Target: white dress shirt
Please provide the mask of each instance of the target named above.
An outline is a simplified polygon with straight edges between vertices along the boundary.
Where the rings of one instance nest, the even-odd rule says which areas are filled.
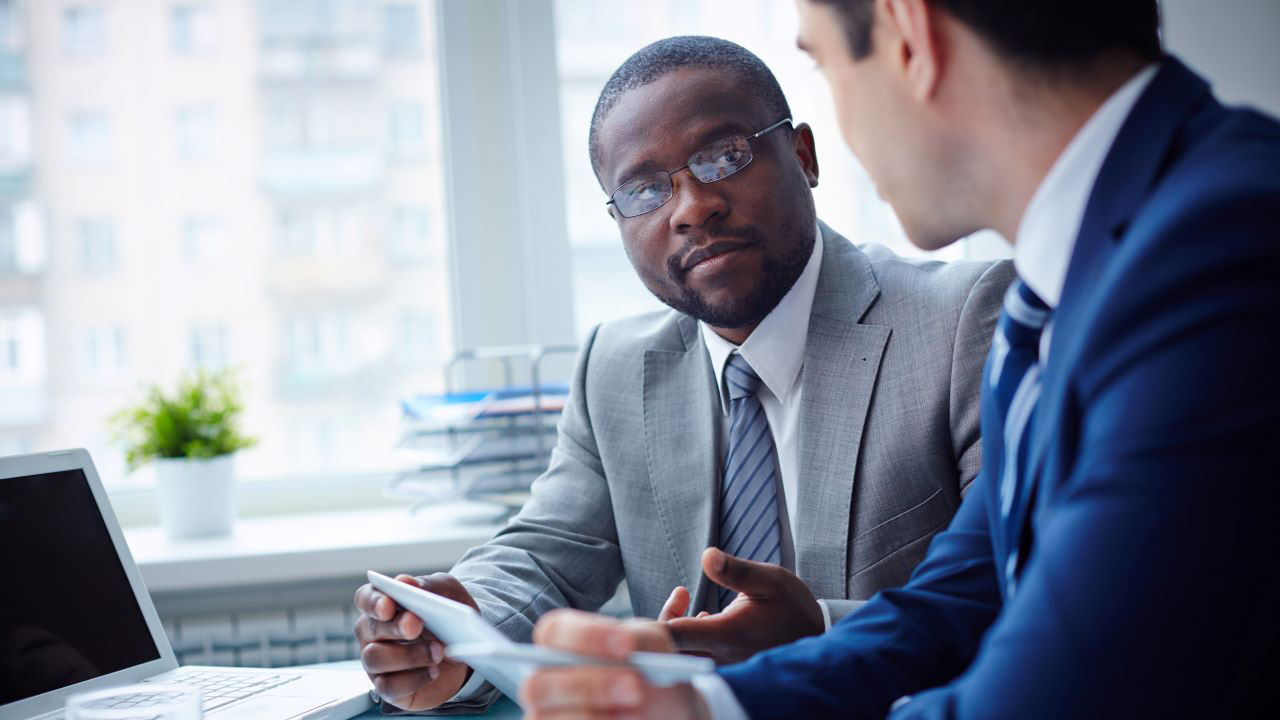
[[[816,241],[806,266],[791,288],[754,330],[740,347],[719,336],[707,323],[699,323],[718,386],[724,420],[729,417],[730,399],[723,375],[728,358],[736,351],[762,379],[757,395],[766,417],[775,445],[781,482],[780,507],[786,507],[779,519],[783,538],[783,566],[794,570],[794,549],[792,529],[796,521],[800,410],[803,391],[803,363],[810,316],[823,254],[821,231],[816,229]],[[721,421],[721,450],[726,449],[729,438],[729,422]]]
[[[1121,128],[1139,98],[1158,70],[1158,65],[1152,64],[1140,71],[1109,97],[1080,129],[1059,156],[1035,192],[1020,221],[1014,251],[1014,263],[1019,277],[1051,308],[1057,308],[1088,200],[1103,163]],[[696,678],[692,685],[703,695],[713,720],[747,720],[748,716],[725,681],[717,673]],[[1046,358],[1053,324],[1052,320],[1042,335],[1040,359]],[[909,700],[903,697],[893,707]]]

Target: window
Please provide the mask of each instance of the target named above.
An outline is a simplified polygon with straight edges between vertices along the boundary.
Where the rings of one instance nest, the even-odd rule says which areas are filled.
[[[0,318],[0,374],[8,375],[17,373],[21,367],[21,357],[18,321],[14,318]]]
[[[395,209],[392,220],[391,240],[392,244],[391,250],[396,257],[407,259],[425,259],[430,257],[434,249],[431,240],[431,219],[429,209],[422,207],[400,207]]]
[[[0,274],[15,272],[18,268],[18,254],[16,234],[12,215],[5,211],[0,211]]]
[[[31,141],[30,104],[27,98],[17,95],[0,95],[0,167],[7,166],[22,170],[30,163],[32,147]]]
[[[385,21],[384,32],[386,53],[391,56],[403,57],[415,55],[420,52],[419,27],[419,14],[417,5],[406,3],[393,3],[385,6]]]
[[[111,158],[111,127],[109,118],[105,110],[76,110],[71,112],[68,119],[69,133],[69,152],[72,163],[98,165],[107,163]]]
[[[181,230],[181,251],[184,258],[189,261],[196,261],[209,258],[221,253],[222,245],[222,224],[217,218],[204,216],[191,216],[183,220]]]
[[[22,51],[24,43],[24,37],[22,16],[14,0],[0,0],[0,51],[18,53]]]
[[[18,397],[0,397],[0,448],[20,437],[38,451],[76,443],[88,446],[109,488],[149,479],[145,472],[131,480],[121,470],[122,449],[108,442],[107,419],[153,383],[168,387],[192,367],[235,367],[244,386],[245,430],[261,440],[237,460],[238,473],[249,482],[315,474],[363,474],[393,466],[401,426],[400,397],[442,389],[437,358],[406,361],[396,342],[405,307],[438,314],[440,355],[448,357],[450,311],[444,263],[405,264],[391,252],[390,221],[396,207],[442,207],[438,122],[439,104],[424,101],[406,124],[391,124],[407,100],[420,100],[437,85],[435,55],[420,51],[387,63],[383,50],[384,0],[165,0],[35,0],[13,4],[23,13],[26,82],[3,91],[27,104],[29,118],[52,118],[47,152],[30,153],[30,210],[20,216],[13,202],[0,197],[0,263],[16,264],[20,273],[0,273],[0,318],[14,297],[37,304],[50,344],[49,357],[29,355],[45,375],[45,409],[23,404],[21,416],[34,419],[20,427],[6,421]],[[416,8],[415,27],[396,47],[428,46],[435,27],[434,0],[399,4]],[[387,163],[390,147],[422,145],[420,159],[403,172]],[[295,455],[298,432],[328,444],[325,457]],[[110,28],[136,28],[128,42],[107,41]],[[0,164],[8,122],[0,94]],[[5,210],[18,230],[6,235]],[[445,221],[433,211],[433,228]]]
[[[76,233],[81,271],[87,274],[106,274],[116,269],[117,263],[116,237],[113,225],[108,220],[81,220],[76,226]]]
[[[813,128],[821,161],[822,182],[814,192],[819,217],[856,243],[879,242],[902,254],[917,255],[921,253],[908,243],[889,206],[880,200],[870,179],[862,172],[841,138],[827,87],[810,60],[795,48],[797,16],[792,5],[771,0],[743,0],[732,4],[732,22],[726,23],[725,5],[707,0],[662,0],[607,8],[594,0],[555,0],[567,214],[572,252],[575,317],[580,334],[601,321],[661,307],[639,281],[621,247],[617,226],[604,210],[605,198],[588,160],[587,140],[590,117],[601,88],[613,70],[634,52],[650,42],[673,35],[704,34],[727,38],[754,52],[771,68],[781,85],[797,122],[808,122]],[[940,253],[945,258],[960,257],[965,250],[956,245]]]
[[[191,364],[194,368],[206,370],[218,370],[228,367],[229,362],[228,341],[228,332],[225,324],[217,323],[206,323],[195,326],[191,331]]]
[[[85,333],[84,350],[84,368],[89,380],[117,379],[126,368],[127,354],[125,330],[119,325],[104,325],[91,328]]]
[[[216,152],[215,141],[215,112],[212,108],[204,106],[187,106],[179,109],[177,113],[178,157],[187,162],[204,162],[213,158]]]
[[[214,15],[212,7],[206,3],[191,3],[172,6],[170,18],[172,50],[179,54],[190,54],[207,53],[213,49],[215,40]]]
[[[402,101],[394,104],[391,111],[391,144],[393,156],[400,159],[415,159],[420,157],[425,150],[426,143],[425,130],[425,114],[421,103],[414,101]]]
[[[88,57],[100,55],[104,52],[106,44],[106,34],[104,10],[101,5],[68,6],[63,12],[62,21],[62,39],[64,52],[74,57]]]

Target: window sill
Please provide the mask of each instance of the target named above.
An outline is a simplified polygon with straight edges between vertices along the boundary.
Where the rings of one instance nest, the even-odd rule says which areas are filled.
[[[496,513],[490,505],[459,503],[427,508],[411,515],[405,506],[239,519],[232,537],[170,542],[157,525],[127,528],[124,535],[149,591],[156,593],[248,586],[277,585],[322,579],[360,577],[370,568],[390,572],[446,570],[468,549],[489,539],[500,526],[493,522]]]

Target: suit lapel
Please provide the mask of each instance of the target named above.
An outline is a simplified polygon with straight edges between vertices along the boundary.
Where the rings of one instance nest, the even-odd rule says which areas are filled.
[[[645,352],[643,387],[644,438],[649,474],[656,505],[684,585],[692,591],[694,608],[707,608],[708,583],[701,571],[700,558],[704,549],[714,544],[719,510],[719,429],[713,412],[719,412],[719,399],[714,395],[715,381],[708,356],[692,318],[681,316],[678,322],[683,349],[650,349]]]
[[[1172,143],[1186,113],[1193,105],[1212,99],[1207,84],[1179,61],[1170,57],[1134,106],[1107,155],[1089,197],[1053,326],[1050,357],[1046,366],[1041,400],[1036,410],[1027,465],[1032,483],[1038,481],[1060,429],[1059,419],[1068,417],[1069,378],[1088,332],[1088,320],[1097,311],[1093,291],[1130,222],[1162,172]],[[1030,515],[1025,507],[1018,522],[1024,526]],[[1047,493],[1041,492],[1038,499],[1043,500]]]
[[[847,595],[848,538],[855,475],[864,427],[882,355],[890,333],[889,327],[858,324],[880,293],[867,257],[847,241],[823,224],[824,255],[811,316],[805,352],[800,428],[800,440],[795,537],[797,574],[805,580],[817,597],[839,599]]]

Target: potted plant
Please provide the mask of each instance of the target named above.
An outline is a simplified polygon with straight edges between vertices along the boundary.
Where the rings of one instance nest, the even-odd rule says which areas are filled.
[[[158,386],[149,387],[142,402],[118,412],[111,420],[114,436],[124,443],[129,471],[149,463],[155,466],[161,523],[170,539],[230,535],[235,512],[234,489],[234,456],[237,451],[253,446],[258,441],[241,433],[239,425],[243,407],[234,377],[229,371],[213,373],[199,371],[180,378],[171,395]]]

